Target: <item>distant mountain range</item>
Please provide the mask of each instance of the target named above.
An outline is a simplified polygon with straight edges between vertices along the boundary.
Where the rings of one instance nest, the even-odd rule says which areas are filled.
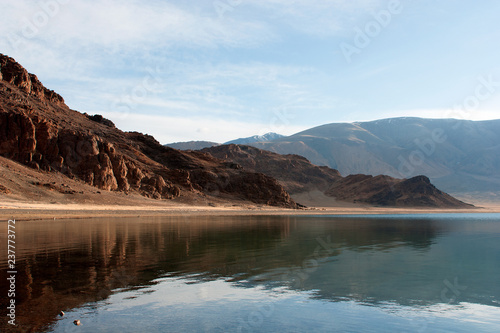
[[[246,145],[259,142],[267,142],[279,139],[284,137],[285,136],[279,134],[270,132],[262,135],[255,135],[250,137],[237,139],[236,140],[232,140],[225,143],[223,144],[235,144]]]
[[[208,141],[189,141],[185,142],[180,142],[165,144],[165,146],[170,147],[175,149],[186,150],[199,150],[205,148],[217,146],[221,145],[221,143],[212,142]],[[260,142],[266,142],[282,138],[285,136],[279,134],[270,132],[262,135],[255,135],[250,137],[235,139],[222,144],[242,144],[242,145],[255,143]]]
[[[445,191],[466,199],[476,199],[496,201],[500,200],[500,120],[474,121],[451,119],[429,119],[410,117],[402,117],[366,122],[344,123],[335,123],[318,126],[290,136],[270,135],[234,140],[228,142],[248,145],[281,154],[293,154],[306,157],[312,164],[327,166],[337,170],[344,176],[353,174],[384,175],[399,178],[409,178],[419,175],[426,175],[437,186]],[[195,143],[191,143],[191,147],[200,146]]]
[[[314,164],[328,166],[338,170],[344,176],[352,174],[385,175],[400,178],[408,178],[419,175],[427,175],[435,185],[447,192],[467,197],[479,195],[486,199],[500,195],[500,120],[480,121],[473,121],[449,119],[393,118],[367,122],[345,123],[334,123],[316,127],[293,135],[268,142],[249,143],[253,146],[282,154],[296,154],[306,157]]]

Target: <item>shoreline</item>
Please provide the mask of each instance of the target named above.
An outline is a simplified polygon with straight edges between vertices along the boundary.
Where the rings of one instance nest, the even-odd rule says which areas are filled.
[[[287,216],[314,215],[391,215],[414,214],[478,213],[500,213],[500,206],[492,205],[474,208],[457,209],[435,208],[405,208],[362,206],[313,207],[299,210],[266,206],[251,205],[245,206],[238,205],[230,206],[218,206],[214,207],[203,205],[186,205],[182,204],[172,205],[113,205],[59,204],[47,204],[23,202],[0,203],[0,213],[2,217],[0,221],[12,219],[19,221],[54,220],[59,219],[81,219],[115,217],[135,217],[202,216],[250,216],[281,215]]]

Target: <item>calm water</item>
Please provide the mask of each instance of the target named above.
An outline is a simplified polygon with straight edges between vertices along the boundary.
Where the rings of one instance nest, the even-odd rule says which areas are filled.
[[[7,284],[5,277],[0,281],[1,331],[68,332],[500,332],[500,214],[369,216],[339,217],[186,217],[16,222],[17,265],[16,296],[16,321],[20,326],[14,331],[6,324]],[[1,271],[6,273],[6,250],[0,253]],[[7,223],[1,222],[2,244],[6,244]],[[82,326],[73,325],[74,319],[80,319]],[[63,318],[57,315],[62,309],[66,314]]]

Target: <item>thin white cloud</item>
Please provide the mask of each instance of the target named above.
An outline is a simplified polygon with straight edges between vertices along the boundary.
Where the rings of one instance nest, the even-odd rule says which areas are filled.
[[[109,76],[103,79],[86,79],[85,83],[94,88],[90,90],[68,91],[73,97],[71,106],[82,111],[93,112],[100,110],[115,111],[119,109],[134,113],[146,113],[194,116],[202,114],[206,117],[214,117],[227,116],[244,118],[255,121],[260,118],[259,114],[265,113],[278,105],[293,102],[304,106],[312,94],[300,82],[300,77],[310,74],[311,70],[306,68],[258,63],[240,64],[230,64],[224,63],[219,65],[183,63],[177,62],[170,64],[166,62],[158,67],[160,71],[152,68],[140,70],[134,77],[113,78]]]
[[[206,13],[200,11],[195,1],[191,6],[182,6],[164,1],[150,1],[146,3],[132,0],[110,0],[106,1],[88,0],[56,0],[41,2],[26,0],[16,0],[11,4],[2,6],[0,34],[5,37],[0,39],[0,50],[14,57],[24,65],[43,77],[63,77],[68,68],[73,70],[72,75],[96,72],[103,76],[102,65],[118,72],[126,70],[127,67],[140,65],[140,61],[151,62],[160,57],[166,57],[182,48],[188,50],[226,48],[249,48],[269,42],[274,37],[267,24],[256,21],[242,20],[236,22],[230,18],[221,20],[214,12]],[[75,63],[79,65],[79,73],[75,73]],[[51,7],[45,4],[55,4]]]
[[[378,9],[384,9],[384,4],[388,1],[380,0],[278,0],[249,0],[249,3],[262,9],[271,18],[286,25],[290,28],[309,34],[321,37],[326,37],[339,35],[350,34],[355,26],[359,24],[365,20],[368,14]]]
[[[232,25],[229,19],[221,20],[215,16],[203,15],[197,11],[196,3],[190,8],[184,9],[166,1],[151,1],[147,3],[130,0],[88,1],[81,0],[63,1],[63,5],[56,0],[49,2],[55,4],[51,9],[40,2],[25,0],[17,0],[14,5],[2,7],[4,20],[0,30],[3,34],[16,33],[27,39],[39,39],[53,42],[55,47],[61,46],[72,47],[100,46],[113,51],[125,50],[140,45],[149,45],[153,44],[164,46],[174,43],[198,47],[211,47],[219,45],[233,46],[251,44],[257,41],[256,35],[261,40],[268,37],[264,26],[254,22],[238,22],[238,25]]]

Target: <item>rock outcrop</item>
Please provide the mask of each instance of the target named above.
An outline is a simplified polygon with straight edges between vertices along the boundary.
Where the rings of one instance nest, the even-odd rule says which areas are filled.
[[[195,152],[183,152],[163,146],[150,136],[135,132],[125,133],[115,128],[113,123],[99,115],[90,116],[69,109],[61,96],[43,86],[35,75],[29,73],[13,59],[0,54],[0,155],[21,163],[43,172],[59,172],[103,190],[130,192],[135,191],[147,197],[158,199],[170,199],[189,194],[205,197],[209,196],[250,201],[255,203],[294,208],[298,206],[279,183],[270,177],[235,168],[209,155]]]
[[[202,149],[202,152],[208,153],[227,162],[251,171],[263,173],[277,179],[289,193],[294,194],[318,190],[329,196],[341,201],[356,203],[362,203],[382,206],[405,207],[465,208],[474,207],[458,200],[436,188],[426,176],[418,176],[408,179],[399,179],[384,175],[374,176],[358,174],[342,177],[338,171],[325,166],[316,166],[300,155],[282,155],[249,146],[231,144]]]
[[[350,175],[333,184],[325,193],[340,200],[384,206],[405,207],[425,207],[448,208],[470,208],[474,206],[466,203],[465,203],[441,191],[434,186],[426,176],[418,176],[407,179],[399,179],[388,176],[378,175],[380,176],[362,175]]]
[[[59,95],[53,91],[46,88],[43,85],[38,79],[36,75],[31,74],[12,58],[0,54],[0,80],[7,82],[16,87],[30,96],[33,96],[42,101],[59,105],[64,105],[64,99]]]
[[[342,178],[338,171],[327,167],[317,166],[311,163],[305,158],[299,155],[282,155],[263,150],[251,146],[230,144],[207,148],[200,150],[225,161],[234,163],[249,171],[262,173],[277,179],[285,188],[290,193],[298,193],[318,189],[324,191],[328,189],[333,183]]]

